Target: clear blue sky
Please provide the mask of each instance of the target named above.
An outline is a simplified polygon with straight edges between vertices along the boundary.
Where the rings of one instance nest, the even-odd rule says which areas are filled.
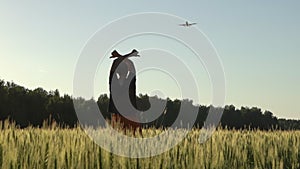
[[[135,0],[111,1],[90,1],[86,3],[82,1],[30,1],[0,1],[0,79],[11,81],[31,89],[42,87],[47,90],[59,89],[63,93],[72,94],[72,84],[75,65],[80,52],[87,40],[100,28],[109,22],[125,15],[141,12],[162,12],[176,15],[198,23],[197,27],[207,35],[216,48],[223,63],[226,76],[226,104],[233,104],[238,107],[243,106],[256,106],[273,112],[277,117],[294,118],[300,119],[300,110],[299,106],[300,98],[300,55],[300,9],[300,1],[261,1],[257,0],[245,2],[232,0],[220,2],[214,1],[178,1],[174,0],[156,1],[139,1]],[[203,100],[203,104],[209,104],[209,99]],[[107,90],[107,85],[102,87]]]

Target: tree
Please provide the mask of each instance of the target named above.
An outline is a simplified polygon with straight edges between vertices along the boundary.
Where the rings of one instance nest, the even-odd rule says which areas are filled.
[[[13,82],[5,82],[0,79],[0,120],[7,120],[14,121],[21,127],[26,127],[30,125],[35,126],[42,126],[44,121],[54,122],[54,121],[63,127],[73,127],[78,123],[77,114],[75,113],[81,113],[84,124],[91,125],[96,125],[98,121],[97,117],[99,117],[98,111],[99,109],[105,118],[110,118],[108,111],[109,98],[107,94],[103,94],[98,97],[97,102],[93,99],[87,100],[80,98],[73,98],[68,95],[61,96],[58,90],[48,92],[42,88],[37,88],[33,90],[30,90],[18,85]],[[300,129],[300,120],[295,120],[277,119],[273,114],[273,113],[267,110],[263,112],[260,108],[254,107],[242,107],[238,109],[233,105],[224,106],[224,112],[221,121],[221,126],[231,129],[258,129],[267,130],[274,129],[291,130]],[[147,111],[150,107],[150,100],[156,102],[166,102],[166,110],[155,120],[145,124],[142,126],[153,127],[168,127],[172,125],[178,116],[178,114],[182,105],[190,107],[193,110],[198,110],[198,114],[196,118],[195,127],[201,128],[204,124],[210,109],[218,110],[218,107],[199,105],[193,105],[192,100],[181,100],[175,99],[174,101],[168,98],[164,100],[155,96],[151,96],[140,94],[137,98],[137,109],[141,111]],[[78,107],[79,112],[75,112],[73,101],[76,102]],[[187,121],[183,121],[183,123],[188,123]]]

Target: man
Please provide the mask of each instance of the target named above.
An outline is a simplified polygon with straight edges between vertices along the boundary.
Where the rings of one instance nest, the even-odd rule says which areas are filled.
[[[124,111],[121,113],[126,113],[127,116],[130,116],[130,119],[137,119],[137,112],[136,107],[137,109],[136,100],[136,72],[135,67],[133,63],[128,57],[134,57],[139,56],[137,51],[134,49],[132,52],[125,55],[120,55],[115,49],[111,54],[113,55],[109,58],[117,58],[113,62],[110,72],[109,78],[109,82],[110,98],[108,112],[111,113],[112,122],[120,122],[126,128],[131,128],[135,129],[140,126],[139,123],[134,122],[126,118],[121,115],[120,111]],[[127,107],[134,107],[134,110]],[[129,95],[129,101],[127,100]],[[122,106],[115,106],[120,105]]]

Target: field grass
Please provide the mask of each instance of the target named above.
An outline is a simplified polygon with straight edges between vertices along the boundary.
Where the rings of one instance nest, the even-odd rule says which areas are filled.
[[[274,131],[270,132],[258,131],[238,131],[220,130],[216,131],[210,139],[203,144],[198,144],[199,130],[194,130],[178,145],[169,151],[156,156],[147,158],[133,159],[114,155],[109,152],[102,149],[89,138],[80,128],[70,129],[60,129],[55,127],[40,129],[36,128],[18,129],[11,125],[6,125],[0,132],[0,165],[2,169],[19,168],[48,168],[50,169],[57,168],[61,169],[66,168],[149,168],[199,168],[216,169],[220,168],[261,169],[269,169],[273,168],[284,169],[300,169],[300,131]],[[143,135],[153,131],[154,129],[143,130]]]

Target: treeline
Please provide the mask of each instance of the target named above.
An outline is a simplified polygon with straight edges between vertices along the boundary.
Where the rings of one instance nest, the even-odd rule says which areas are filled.
[[[11,82],[6,82],[0,79],[0,120],[3,121],[8,119],[16,123],[18,126],[23,127],[32,126],[39,127],[46,123],[52,124],[51,123],[55,122],[63,127],[73,127],[77,125],[78,121],[73,102],[74,98],[68,95],[61,96],[58,90],[48,92],[41,88],[30,90]],[[231,129],[258,129],[267,130],[272,129],[293,130],[300,129],[300,120],[294,120],[278,119],[269,111],[262,111],[261,109],[254,107],[250,108],[246,107],[241,107],[241,109],[237,109],[232,105],[224,106],[224,111],[219,125]],[[180,109],[181,104],[186,104],[195,108],[198,112],[197,118],[194,125],[196,127],[202,127],[207,116],[210,108],[218,109],[212,106],[202,106],[204,105],[195,106],[191,100],[170,100],[172,99],[163,100],[159,98],[140,94],[137,98],[137,108],[141,111],[145,111],[150,108],[149,98],[158,102],[166,102],[166,110],[154,121],[144,124],[143,127],[168,127],[172,125],[176,119]],[[81,105],[84,108],[96,103],[105,118],[109,119],[111,115],[107,112],[109,101],[109,97],[105,94],[98,96],[97,100],[83,100]],[[76,98],[76,100],[82,100],[81,98]]]

